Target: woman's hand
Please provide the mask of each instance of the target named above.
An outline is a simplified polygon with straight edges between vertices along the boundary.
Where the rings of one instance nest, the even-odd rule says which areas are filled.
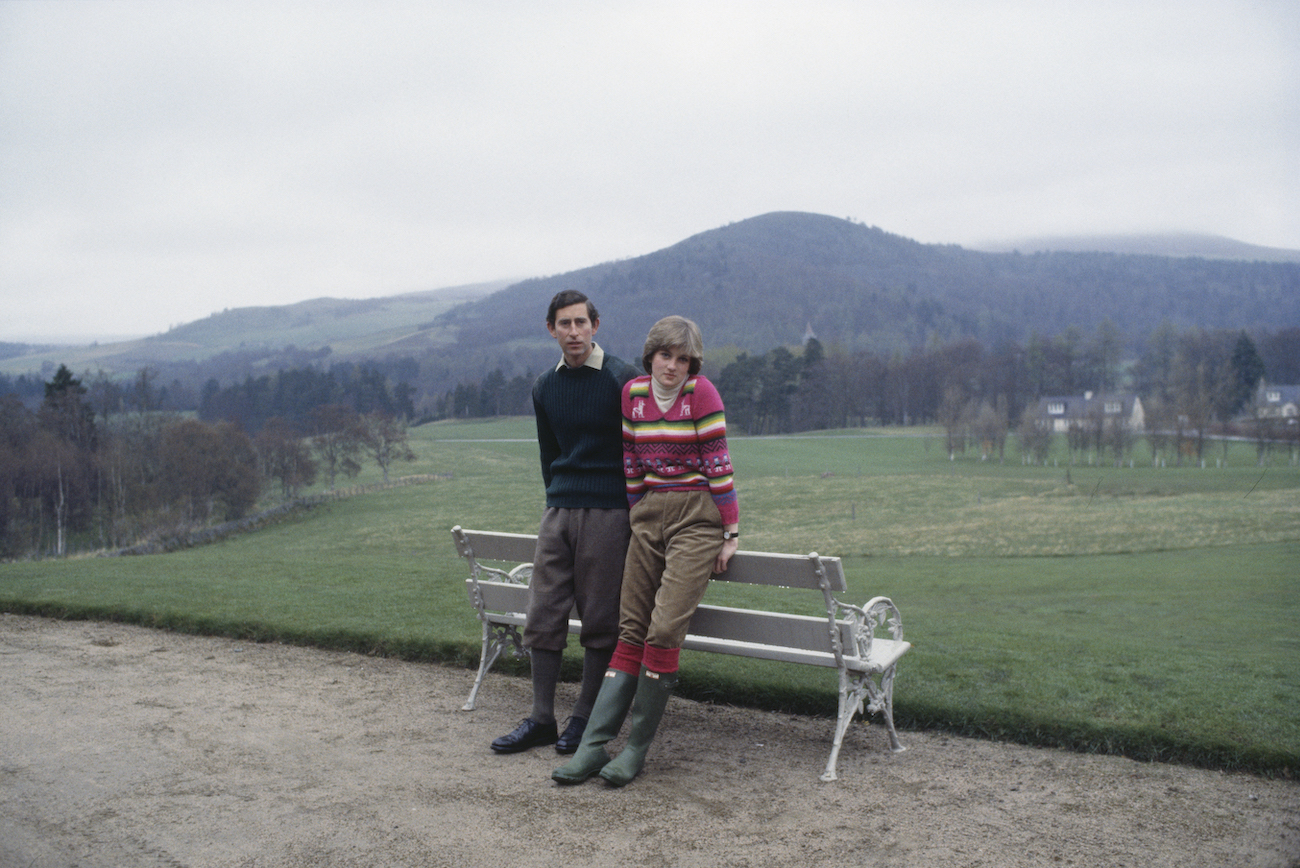
[[[729,560],[736,552],[738,548],[738,539],[729,539],[723,541],[723,545],[721,550],[715,560],[714,574],[724,573],[727,569]]]

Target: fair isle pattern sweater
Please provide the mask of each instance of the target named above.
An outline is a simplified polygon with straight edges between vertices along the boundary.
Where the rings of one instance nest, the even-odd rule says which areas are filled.
[[[673,405],[662,413],[652,393],[651,377],[643,374],[625,385],[622,398],[624,471],[629,505],[633,505],[649,491],[708,491],[718,507],[724,525],[738,524],[739,511],[727,441],[723,402],[715,388],[705,377],[693,376],[687,380]]]

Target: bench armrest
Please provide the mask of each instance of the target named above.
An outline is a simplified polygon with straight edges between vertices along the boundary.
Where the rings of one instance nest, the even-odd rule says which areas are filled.
[[[900,611],[890,598],[878,595],[862,607],[839,603],[840,609],[846,618],[854,623],[853,633],[859,655],[864,656],[868,653],[877,627],[887,627],[891,639],[901,642],[904,638]]]

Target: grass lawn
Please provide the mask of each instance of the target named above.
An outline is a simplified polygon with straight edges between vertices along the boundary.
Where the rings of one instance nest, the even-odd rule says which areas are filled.
[[[898,725],[1282,775],[1295,774],[1300,750],[1300,469],[1283,463],[1257,468],[1252,446],[1235,444],[1202,467],[1091,466],[948,459],[938,436],[886,430],[837,436],[733,439],[746,549],[834,554],[844,557],[852,604],[882,593],[896,600],[912,650],[900,666],[895,699]],[[444,474],[440,479],[325,503],[252,533],[174,553],[139,557],[87,557],[0,565],[0,608],[65,617],[114,618],[167,628],[327,646],[468,666],[477,662],[479,627],[465,596],[463,564],[455,555],[448,530],[452,525],[534,533],[543,498],[529,419],[424,426],[411,432],[419,460],[396,473]],[[804,713],[834,715],[834,673],[749,660],[686,653],[680,691],[689,696]],[[711,601],[762,605],[769,590],[718,586],[709,591]],[[811,594],[793,608],[816,614],[821,595]],[[579,657],[572,649],[566,672],[576,676]]]

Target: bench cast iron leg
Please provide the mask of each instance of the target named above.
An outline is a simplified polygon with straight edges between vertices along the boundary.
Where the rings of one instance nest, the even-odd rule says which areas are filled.
[[[495,636],[490,624],[484,623],[483,628],[482,645],[480,666],[474,683],[466,703],[461,708],[465,711],[473,711],[476,706],[476,697],[487,673],[504,648],[505,642],[501,637]]]
[[[838,757],[844,736],[853,717],[862,707],[862,690],[860,680],[850,687],[850,680],[846,671],[839,671],[840,680],[837,723],[831,751],[826,768],[820,777],[820,781],[827,782],[838,780],[837,767]]]
[[[899,740],[895,729],[892,712],[892,688],[894,669],[891,665],[881,676],[881,682],[878,688],[869,675],[856,675],[851,678],[846,671],[840,673],[839,711],[833,744],[826,768],[819,780],[826,782],[837,780],[837,762],[843,739],[854,716],[863,712],[864,701],[871,699],[866,708],[867,713],[880,712],[887,727],[892,753],[905,751]]]
[[[898,753],[906,750],[899,740],[896,732],[892,710],[892,695],[895,666],[889,666],[883,674],[882,672],[880,689],[878,697],[872,706],[872,710],[879,710],[887,726],[892,752]]]

